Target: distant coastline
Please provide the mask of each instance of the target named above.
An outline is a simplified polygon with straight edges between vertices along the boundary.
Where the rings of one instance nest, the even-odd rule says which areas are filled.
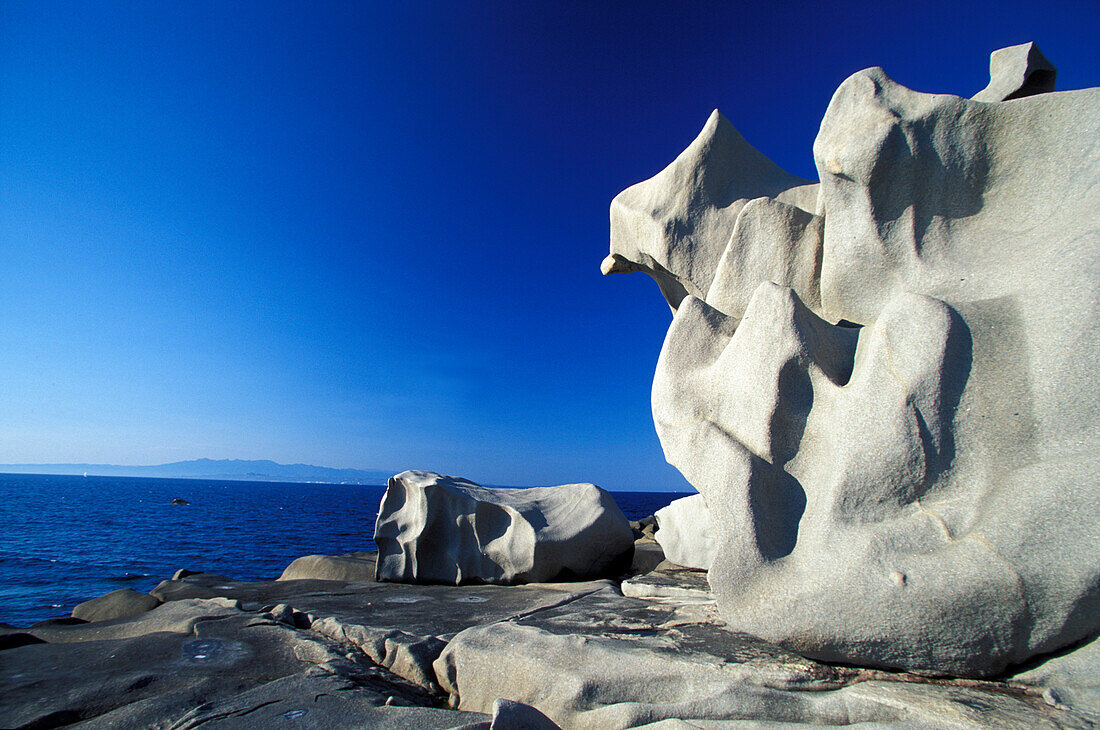
[[[213,459],[202,458],[156,465],[122,465],[77,463],[55,464],[0,464],[0,473],[27,474],[76,475],[124,477],[183,478],[244,481],[290,482],[316,482],[334,484],[384,485],[389,477],[401,470],[368,470],[327,467],[303,464],[280,464],[271,460]]]

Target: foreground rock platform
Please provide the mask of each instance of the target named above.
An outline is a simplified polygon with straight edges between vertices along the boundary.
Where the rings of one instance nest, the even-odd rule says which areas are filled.
[[[53,620],[25,629],[0,629],[0,692],[0,727],[185,727],[497,728],[758,727],[781,722],[823,727],[862,723],[901,728],[1086,728],[1100,721],[1100,652],[1093,643],[995,682],[932,677],[820,663],[725,626],[707,589],[706,573],[665,562],[649,573],[627,579],[550,584],[453,586],[311,580],[243,582],[215,574],[181,572],[152,591],[164,603],[135,617],[93,622]]]
[[[453,728],[488,718],[478,715],[462,715],[433,707],[430,695],[409,682],[405,682],[315,632],[301,630],[281,612],[243,611],[238,601],[218,598],[174,600],[138,618],[79,625],[57,626],[26,632],[48,642],[22,646],[0,653],[0,681],[3,685],[0,726],[8,728],[76,726],[87,727],[187,727],[266,728],[297,719],[309,727],[408,727]]]

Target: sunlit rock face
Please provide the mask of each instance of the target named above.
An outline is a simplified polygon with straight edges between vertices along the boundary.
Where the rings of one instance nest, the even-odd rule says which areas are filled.
[[[760,166],[697,173],[694,178],[743,176],[739,190],[759,189],[759,197],[740,206],[731,225],[691,239],[691,252],[706,249],[703,266],[676,263],[675,271],[699,276],[680,299],[658,362],[653,389],[653,416],[666,456],[705,497],[722,538],[709,580],[729,625],[824,660],[984,677],[1100,631],[1100,160],[1100,89],[1051,93],[1054,70],[1031,43],[994,53],[991,84],[975,100],[909,91],[875,68],[856,73],[839,87],[827,110],[813,149],[821,183],[816,206],[785,202],[752,177]],[[612,270],[650,269],[654,237],[630,241],[613,204],[611,250]],[[689,198],[667,171],[626,191],[665,212]],[[687,221],[719,218],[723,208],[712,211],[681,210]],[[700,158],[697,165],[727,164]]]
[[[667,560],[680,566],[708,571],[712,563],[717,547],[717,533],[711,519],[710,512],[702,495],[695,494],[672,501],[654,514],[658,527],[653,539],[660,545],[664,556]]]
[[[720,264],[725,243],[734,230],[743,208],[753,199],[768,195],[789,205],[812,210],[817,198],[817,185],[782,170],[754,147],[715,109],[697,139],[670,165],[651,180],[632,186],[615,197],[611,205],[611,251],[600,266],[604,274],[644,271],[653,277],[674,312],[685,295],[704,297]],[[724,246],[715,246],[714,241],[722,241]]]
[[[378,551],[375,577],[381,581],[454,584],[485,583],[510,584],[613,576],[629,567],[633,554],[633,529],[609,493],[589,483],[522,489],[487,488],[461,478],[424,471],[407,471],[390,478],[379,509],[374,536]]]

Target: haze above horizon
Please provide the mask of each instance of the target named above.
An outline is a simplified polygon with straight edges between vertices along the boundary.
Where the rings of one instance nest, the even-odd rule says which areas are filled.
[[[715,106],[757,147],[790,172],[815,179],[811,145],[832,92],[848,75],[875,65],[914,90],[971,95],[987,84],[989,52],[1033,39],[1058,68],[1058,90],[1100,85],[1100,3],[1069,0],[956,3],[731,4],[383,3],[309,4],[4,3],[0,8],[0,265],[6,284],[0,324],[7,348],[0,362],[0,461],[14,463],[152,463],[232,457],[355,468],[427,469],[491,484],[523,485],[592,482],[616,491],[690,489],[662,455],[649,411],[649,388],[670,313],[652,281],[641,275],[602,278],[598,266],[607,252],[607,208],[616,192],[661,170],[693,139]]]

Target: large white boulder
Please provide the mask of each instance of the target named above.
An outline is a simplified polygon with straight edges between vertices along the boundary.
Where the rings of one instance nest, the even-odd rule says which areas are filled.
[[[685,567],[708,570],[713,562],[718,546],[718,536],[711,521],[711,516],[704,497],[700,493],[675,500],[665,507],[656,511],[655,515],[658,525],[654,538],[660,545],[667,560]]]
[[[821,181],[814,214],[774,198],[742,204],[731,228],[712,227],[675,250],[688,257],[701,250],[699,267],[680,260],[675,270],[697,277],[679,302],[659,359],[653,390],[653,416],[666,456],[704,496],[722,535],[709,580],[727,624],[818,659],[983,677],[1096,634],[1100,629],[1100,139],[1100,88],[1047,94],[1054,71],[1031,44],[994,54],[991,86],[976,100],[907,90],[877,68],[856,73],[839,87],[827,109],[813,150]],[[692,183],[666,173],[640,184],[653,211],[681,211],[683,221],[653,218],[668,231],[685,230],[716,215],[708,201],[696,200]],[[611,251],[622,258],[651,245],[652,236],[629,242],[613,205]],[[694,179],[724,179],[743,171],[711,172],[726,159],[697,157],[704,168]],[[654,256],[642,255],[634,268],[647,269]]]
[[[383,581],[456,584],[471,583],[508,584],[611,576],[628,568],[633,554],[633,533],[627,520],[608,492],[590,483],[523,489],[486,488],[464,479],[423,471],[407,471],[390,478],[379,510],[374,537],[378,550],[376,578]]]

